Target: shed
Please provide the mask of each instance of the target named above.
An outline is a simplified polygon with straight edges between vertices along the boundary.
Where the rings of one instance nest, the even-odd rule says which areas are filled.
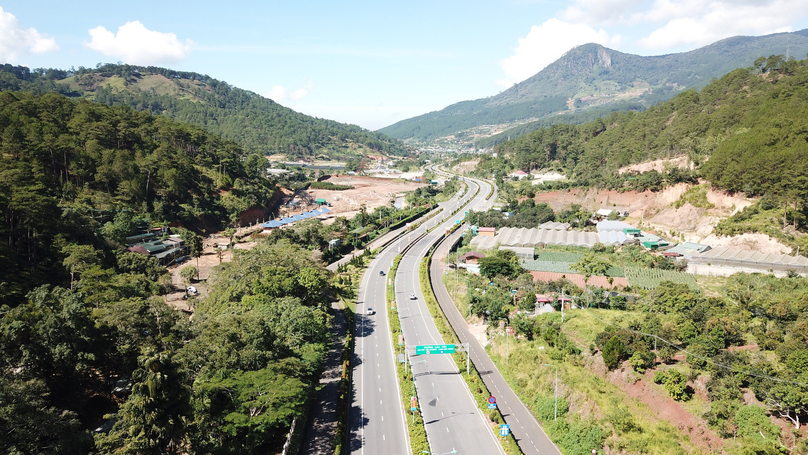
[[[517,170],[509,174],[509,177],[520,180],[524,178],[529,176],[529,174],[524,171],[521,170]]]
[[[478,231],[479,236],[486,237],[494,237],[496,234],[496,228],[492,227],[480,227],[479,226]]]
[[[472,264],[477,264],[478,260],[487,256],[485,254],[473,251],[471,251],[458,257],[458,261],[463,263]]]
[[[324,205],[328,202],[323,198],[318,198],[315,200],[315,204],[318,205]]]

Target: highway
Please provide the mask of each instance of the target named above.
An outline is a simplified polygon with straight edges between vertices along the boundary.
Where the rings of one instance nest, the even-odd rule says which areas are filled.
[[[419,407],[424,420],[431,451],[435,453],[484,454],[504,453],[488,424],[483,411],[478,408],[450,355],[425,355],[417,356],[410,350],[410,360],[415,384],[420,402]],[[440,227],[419,240],[402,258],[395,280],[395,294],[403,334],[407,346],[444,343],[425,304],[419,282],[418,271],[421,260],[436,241],[463,213],[459,213],[445,222]],[[466,179],[472,186],[469,193],[473,194],[477,185],[483,187],[468,207],[483,211],[489,203],[485,199],[491,186],[484,182]],[[417,299],[409,299],[412,292]]]
[[[348,449],[352,454],[409,454],[410,449],[395,367],[395,357],[387,318],[389,309],[386,304],[386,294],[387,274],[396,255],[414,239],[445,216],[439,214],[408,234],[390,243],[369,265],[364,275],[357,294],[357,309],[355,325],[355,348],[351,363],[353,371],[352,398],[348,421],[349,432]],[[452,199],[439,205],[439,209],[446,209],[450,214],[458,204],[458,199]],[[374,308],[375,314],[365,314],[368,307]],[[473,189],[461,199],[467,200]],[[386,276],[380,275],[381,270]]]
[[[472,361],[492,395],[496,397],[497,405],[523,453],[527,455],[538,454],[562,454],[543,430],[531,412],[516,395],[509,386],[478,340],[469,332],[468,327],[460,312],[454,304],[442,280],[444,271],[439,261],[433,260],[431,267],[431,274],[432,286],[438,301],[444,313],[452,326],[461,343],[469,343]],[[449,246],[458,238],[461,233],[457,232],[439,246],[434,255],[435,258],[447,255]]]

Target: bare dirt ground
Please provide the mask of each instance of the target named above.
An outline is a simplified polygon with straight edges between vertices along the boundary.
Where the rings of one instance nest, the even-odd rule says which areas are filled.
[[[635,172],[640,173],[655,170],[659,172],[663,172],[668,168],[682,168],[693,169],[693,164],[686,155],[670,159],[662,159],[623,167],[618,170],[619,175],[628,172]]]
[[[666,421],[683,433],[687,435],[694,446],[711,451],[721,451],[725,442],[710,429],[705,421],[689,412],[678,402],[674,400],[663,390],[653,384],[653,373],[650,369],[638,379],[629,368],[621,367],[614,371],[608,372],[601,355],[597,354],[589,362],[591,370],[615,385],[631,397],[646,405],[655,418]],[[691,384],[694,389],[699,389],[698,384]]]
[[[677,209],[672,205],[693,185],[679,184],[657,193],[630,191],[620,193],[612,190],[587,190],[575,189],[538,193],[534,199],[548,204],[555,210],[561,210],[572,204],[578,204],[592,211],[602,208],[618,208],[628,210],[630,215],[625,222],[636,225],[642,224],[643,228],[667,237],[711,245],[712,247],[729,246],[751,251],[790,253],[791,248],[763,234],[746,234],[730,237],[719,237],[712,234],[715,225],[723,218],[729,216],[753,204],[754,200],[710,189],[707,193],[707,201],[716,206],[710,209],[698,208],[688,203]]]
[[[409,181],[401,181],[379,178],[356,176],[334,176],[325,181],[338,185],[351,185],[354,189],[338,191],[328,190],[307,190],[313,200],[321,198],[332,204],[331,208],[333,216],[345,216],[349,218],[358,213],[362,204],[366,205],[369,212],[378,207],[390,205],[390,201],[398,194],[414,190],[426,184]]]
[[[476,167],[480,160],[472,160],[463,162],[452,168],[452,172],[453,171],[459,174],[465,174],[476,168]]]

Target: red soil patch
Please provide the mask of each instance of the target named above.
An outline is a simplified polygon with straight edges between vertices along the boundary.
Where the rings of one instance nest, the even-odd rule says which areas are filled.
[[[656,417],[667,421],[684,434],[688,435],[693,445],[710,450],[721,450],[724,445],[724,441],[710,429],[704,420],[693,415],[664,392],[651,385],[653,381],[653,372],[649,369],[644,376],[635,382],[627,381],[628,371],[622,368],[608,373],[604,377],[631,397],[647,405]],[[699,387],[694,384],[690,384],[694,389]],[[603,359],[599,357],[601,365]]]

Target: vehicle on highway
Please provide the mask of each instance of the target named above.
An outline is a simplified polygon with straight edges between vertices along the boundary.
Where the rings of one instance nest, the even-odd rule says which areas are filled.
[[[375,314],[375,310],[372,309],[374,308],[368,307],[366,310],[366,314],[369,315],[371,315]]]
[[[380,270],[379,273],[380,276],[385,276],[385,272],[382,270]]]
[[[410,293],[409,295],[409,299],[411,300],[415,300],[417,298],[415,294],[414,293]]]

